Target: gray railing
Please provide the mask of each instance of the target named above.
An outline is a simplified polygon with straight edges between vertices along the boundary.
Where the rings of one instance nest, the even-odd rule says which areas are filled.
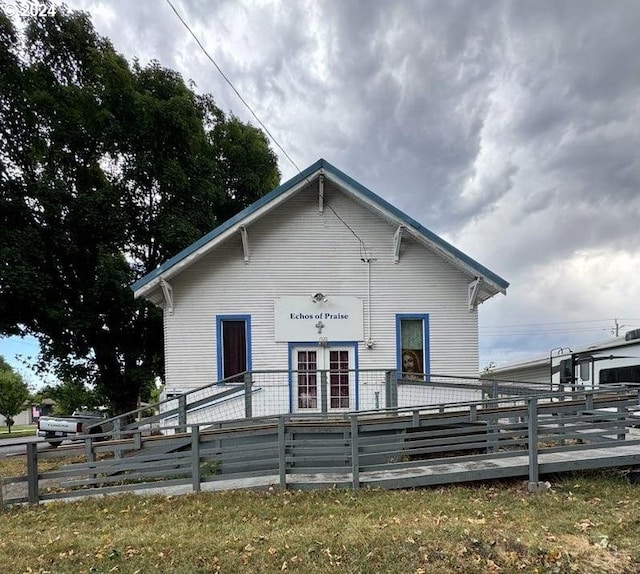
[[[277,416],[295,412],[311,412],[315,415],[333,413],[330,403],[330,371],[320,369],[317,373],[317,408],[301,410],[295,402],[294,389],[298,375],[297,371],[252,371],[192,390],[150,406],[135,410],[99,423],[92,431],[115,437],[123,436],[122,431],[144,428],[148,433],[171,430],[180,432],[195,424],[211,423],[260,416]],[[549,393],[548,385],[539,384],[430,374],[421,380],[403,379],[394,369],[360,369],[348,371],[352,386],[349,412],[376,411],[430,404],[442,405],[481,400],[507,399]],[[155,413],[148,415],[150,409]]]
[[[640,464],[640,436],[634,435],[639,419],[632,413],[640,402],[638,389],[619,388],[577,393],[489,399],[461,403],[388,408],[357,413],[329,413],[323,416],[291,414],[191,424],[185,433],[183,423],[175,426],[170,436],[146,436],[143,429],[121,429],[121,439],[104,442],[89,434],[81,444],[41,450],[36,442],[25,445],[25,475],[2,478],[4,504],[11,504],[132,491],[159,492],[181,492],[228,488],[309,488],[332,485],[357,489],[363,485],[395,488],[518,476],[526,476],[534,489],[542,473],[608,466]]]

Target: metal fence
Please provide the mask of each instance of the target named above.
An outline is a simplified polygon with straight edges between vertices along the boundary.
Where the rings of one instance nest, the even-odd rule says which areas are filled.
[[[87,435],[80,444],[39,451],[37,443],[26,444],[26,475],[2,478],[4,504],[28,503],[129,491],[174,493],[215,489],[276,487],[302,489],[335,486],[355,488],[370,486],[393,488],[522,476],[535,486],[544,472],[640,464],[640,437],[633,428],[640,420],[635,414],[640,402],[639,390],[622,387],[588,392],[532,396],[485,398],[477,401],[406,407],[391,407],[353,413],[289,414],[224,421],[206,421],[174,426],[172,435],[146,436],[145,429],[120,429],[120,440],[100,441],[100,435]]]
[[[275,416],[293,413],[323,415],[345,412],[381,411],[387,409],[431,405],[455,404],[472,401],[521,398],[549,393],[548,386],[543,384],[438,375],[432,374],[419,379],[401,379],[395,370],[376,370],[360,369],[341,372],[349,382],[348,404],[340,402],[340,408],[334,408],[336,390],[331,371],[319,370],[314,373],[315,395],[303,398],[297,395],[298,375],[307,376],[309,372],[285,371],[252,371],[190,391],[165,391],[167,398],[152,407],[156,413],[148,417],[149,406],[99,423],[100,430],[113,430],[113,436],[119,436],[117,432],[141,427],[166,433],[184,429],[191,425],[265,416]]]

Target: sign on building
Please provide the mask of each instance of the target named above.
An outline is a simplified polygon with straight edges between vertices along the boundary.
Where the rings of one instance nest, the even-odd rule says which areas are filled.
[[[316,342],[322,339],[329,341],[364,341],[363,308],[363,302],[361,298],[346,296],[332,296],[319,293],[314,295],[281,297],[274,300],[275,338],[276,342]]]

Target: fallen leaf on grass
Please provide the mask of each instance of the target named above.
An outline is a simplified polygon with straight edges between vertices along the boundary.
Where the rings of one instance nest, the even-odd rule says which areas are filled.
[[[596,525],[590,520],[588,519],[584,519],[577,523],[576,526],[578,528],[584,532],[591,528],[592,528]]]

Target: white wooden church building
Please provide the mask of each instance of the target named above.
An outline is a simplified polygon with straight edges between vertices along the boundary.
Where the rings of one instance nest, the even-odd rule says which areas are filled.
[[[366,370],[393,371],[424,380],[430,373],[478,377],[478,305],[498,293],[506,294],[508,283],[339,170],[321,159],[217,228],[132,285],[136,297],[143,297],[163,308],[166,363],[166,387],[180,393],[247,371],[280,371],[286,384],[273,387],[281,412],[297,412],[319,408],[316,372],[327,370],[340,374],[332,380],[328,405],[334,410],[360,410],[373,406],[361,388]]]

